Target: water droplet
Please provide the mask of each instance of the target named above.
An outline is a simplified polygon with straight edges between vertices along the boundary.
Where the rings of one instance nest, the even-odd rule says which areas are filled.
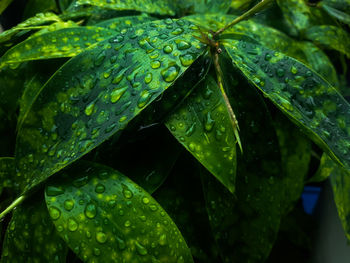
[[[71,211],[74,207],[74,201],[70,199],[66,199],[68,200],[65,200],[64,204],[64,208],[68,211]]]
[[[152,61],[151,64],[152,69],[158,69],[161,65],[160,61],[156,60],[154,61]]]
[[[162,246],[166,245],[167,241],[167,238],[165,234],[162,234],[159,238],[159,244]]]
[[[123,184],[123,194],[125,198],[130,199],[133,197],[133,193],[132,192],[127,186]]]
[[[180,59],[181,64],[186,67],[191,65],[193,63],[194,59],[193,55],[189,54],[184,54],[186,55],[182,55],[179,57]]]
[[[144,80],[146,84],[148,84],[152,81],[153,75],[152,77],[152,73],[147,73],[145,76]]]
[[[76,179],[77,180],[74,180],[72,184],[76,187],[79,188],[85,185],[86,185],[86,182],[87,184],[89,178],[88,176],[84,176],[84,177]]]
[[[97,232],[96,234],[96,238],[97,242],[102,243],[100,244],[104,244],[107,240],[107,235],[105,233],[101,232]]]
[[[95,190],[96,193],[103,193],[105,190],[105,186],[99,183],[99,184],[96,185]]]
[[[128,219],[126,222],[125,220],[124,226],[126,227],[130,227],[131,225],[131,223]]]
[[[290,73],[297,74],[298,70],[295,66],[292,66],[290,70],[292,72]]]
[[[146,52],[147,54],[152,52],[153,50],[154,52],[154,47],[149,43],[148,39],[143,39],[138,42],[141,48],[145,50],[146,50]]]
[[[150,100],[152,96],[152,95],[149,91],[145,90],[143,90],[137,104],[139,108],[142,108],[147,105],[147,104]]]
[[[268,61],[270,60],[272,56],[268,53],[266,53],[265,56],[265,60]]]
[[[195,122],[186,130],[185,134],[187,134],[185,135],[189,137],[190,136],[195,132],[196,124],[196,122]]]
[[[94,254],[95,256],[99,256],[101,253],[100,249],[98,248],[94,248]]]
[[[121,83],[119,82],[123,79],[124,75],[124,71],[123,71],[115,77],[113,78],[112,83],[112,84],[116,84]]]
[[[53,186],[48,186],[46,189],[46,194],[49,196],[56,196],[60,195],[64,193],[64,190],[60,188]]]
[[[164,53],[168,54],[172,52],[173,50],[173,48],[169,45],[167,45],[163,47],[163,49]]]
[[[191,47],[191,43],[188,42],[183,40],[178,40],[177,42],[176,40],[177,48],[180,50],[185,50]]]
[[[110,77],[111,74],[113,69],[112,68],[108,70],[103,73],[103,77],[106,79]]]
[[[121,98],[128,88],[128,86],[124,86],[124,87],[114,89],[111,93],[111,99],[110,99],[112,103],[116,103]]]
[[[178,28],[174,30],[174,32],[173,30],[171,34],[176,35],[181,35],[179,34],[183,33],[184,30],[182,28]]]
[[[206,116],[205,123],[205,125],[204,126],[206,131],[209,132],[211,131],[215,123],[215,122],[212,118],[210,112],[208,112]]]
[[[97,210],[95,205],[96,204],[90,203],[86,205],[84,212],[86,216],[87,217],[91,219],[92,219],[96,216],[97,212]]]
[[[95,103],[93,102],[89,104],[85,109],[85,111],[84,111],[87,116],[90,116],[93,112],[95,107]]]
[[[177,261],[177,263],[185,263],[185,261],[183,257],[184,256],[180,256]]]
[[[277,76],[279,77],[283,77],[285,73],[284,69],[282,68],[278,68],[277,71]]]
[[[120,250],[124,250],[126,247],[125,241],[122,239],[118,237],[116,237],[116,238],[118,245],[118,246]]]
[[[53,206],[49,208],[49,212],[50,216],[53,220],[57,220],[60,216],[61,215],[61,211],[56,207]]]
[[[135,245],[138,253],[141,255],[147,255],[148,253],[147,249],[139,243],[140,242],[135,241]]]
[[[166,82],[171,82],[175,80],[179,73],[179,68],[176,64],[175,66],[171,66],[166,69],[162,70],[161,74],[163,78]]]
[[[96,57],[95,64],[94,62],[95,66],[100,66],[103,62],[106,56],[105,53],[105,51],[103,51]]]
[[[150,202],[149,198],[145,197],[144,198],[143,196],[142,201],[144,204],[148,204]]]
[[[78,225],[76,221],[74,219],[70,218],[69,219],[67,224],[69,231],[73,232],[77,230],[78,229]]]

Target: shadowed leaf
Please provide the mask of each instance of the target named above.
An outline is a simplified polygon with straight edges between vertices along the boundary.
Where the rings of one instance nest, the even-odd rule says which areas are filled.
[[[42,263],[53,262],[62,263],[66,262],[67,247],[64,241],[59,237],[51,220],[43,198],[43,197],[36,196],[35,198],[31,197],[32,198],[20,206],[15,210],[6,232],[3,248],[1,263],[21,263],[25,262],[32,263]]]
[[[137,115],[171,85],[197,58],[204,50],[203,46],[197,39],[193,37],[196,27],[187,21],[166,19],[130,29],[124,34],[120,34],[100,43],[94,48],[84,52],[68,61],[45,85],[30,109],[18,133],[16,149],[16,159],[19,175],[23,177],[23,187],[27,190],[82,156],[120,130],[126,127],[127,123]]]
[[[5,188],[12,188],[14,187],[15,167],[15,161],[13,157],[0,157],[0,195],[4,187]]]
[[[350,25],[350,1],[348,4],[349,9],[348,11],[347,9],[348,13],[342,11],[337,9],[338,8],[331,7],[333,6],[326,3],[330,1],[321,1],[320,4],[321,7],[331,16],[337,19],[342,22]],[[340,0],[339,2],[341,2]],[[343,5],[345,5],[344,3]]]
[[[94,260],[100,262],[170,262],[193,262],[190,252],[181,234],[171,219],[155,200],[144,190],[122,174],[108,167],[90,163],[82,162],[67,170],[56,182],[52,182],[47,186],[45,198],[51,217],[57,229],[68,245],[83,261]],[[81,175],[77,179],[71,178],[75,175]]]
[[[321,182],[326,180],[332,173],[335,169],[338,169],[334,162],[327,154],[323,153],[322,157],[321,158],[319,167],[315,174],[307,181],[310,182]]]
[[[10,5],[13,0],[2,0],[0,3],[0,14],[2,14],[5,9]]]
[[[23,17],[26,18],[32,17],[33,16],[38,13],[50,12],[54,12],[57,13],[58,11],[57,5],[55,0],[27,0],[26,3],[23,13]]]
[[[62,57],[74,57],[89,47],[112,36],[113,35],[113,31],[97,27],[75,27],[71,28],[66,28],[32,37],[11,48],[2,57],[0,61],[0,68],[8,64],[19,63],[31,60],[46,59]]]
[[[314,26],[307,29],[305,33],[305,37],[311,41],[328,49],[333,49],[338,51],[346,55],[350,58],[350,34],[346,31],[339,27],[328,25],[322,25],[320,26]]]
[[[250,42],[245,40],[227,40],[224,44],[234,64],[248,79],[252,83],[263,92],[265,96],[271,100],[276,106],[294,122],[322,148],[333,156],[333,158],[350,170],[350,118],[350,106],[340,94],[327,82],[314,72],[304,65],[294,59],[277,52],[268,49],[254,42]]]
[[[234,194],[235,188],[236,160],[236,144],[233,127],[227,107],[219,87],[214,78],[208,75],[205,81],[198,84],[198,86],[184,102],[182,106],[171,115],[166,121],[166,125],[169,130],[182,145],[200,162],[226,187]]]

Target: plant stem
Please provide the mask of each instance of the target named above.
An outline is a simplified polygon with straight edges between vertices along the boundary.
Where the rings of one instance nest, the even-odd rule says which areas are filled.
[[[26,196],[24,195],[23,195],[19,197],[10,204],[0,215],[0,220],[7,214],[11,211],[18,205],[20,204],[25,200]]]
[[[251,16],[262,10],[269,4],[273,2],[275,0],[263,0],[257,4],[249,10],[240,16],[238,17],[228,24],[214,33],[214,36],[216,36],[220,34],[226,30],[227,29],[244,20],[249,18]]]

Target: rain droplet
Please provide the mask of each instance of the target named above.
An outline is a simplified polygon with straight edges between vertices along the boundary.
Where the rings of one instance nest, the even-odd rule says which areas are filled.
[[[163,78],[166,82],[171,82],[175,80],[179,73],[179,68],[176,64],[176,66],[171,66],[166,69],[162,70],[161,74]]]
[[[106,56],[105,53],[105,51],[103,51],[96,57],[95,64],[94,62],[95,66],[100,66],[103,62]]]
[[[295,66],[292,66],[290,70],[292,72],[290,73],[297,74],[298,70]]]
[[[64,204],[64,208],[68,211],[71,211],[74,207],[74,201],[70,199],[66,199],[68,200],[65,200]]]
[[[86,182],[87,184],[89,178],[87,177],[89,176],[84,176],[84,177],[76,179],[77,180],[74,180],[72,184],[76,187],[79,188],[85,185],[86,185]]]
[[[169,45],[167,45],[163,47],[163,49],[164,53],[168,54],[172,52],[173,50],[173,48]]]
[[[100,244],[104,244],[107,240],[107,235],[105,233],[101,232],[97,232],[96,234],[96,238],[97,242],[102,243]]]
[[[78,229],[78,225],[76,221],[74,219],[70,218],[68,221],[67,225],[69,230],[69,231],[73,232],[77,230]]]
[[[171,34],[176,35],[181,35],[179,34],[183,33],[184,30],[182,28],[178,28],[174,30],[174,32],[173,30]]]
[[[125,241],[122,239],[118,237],[116,237],[116,238],[118,245],[118,246],[120,250],[124,250],[126,247]]]
[[[100,249],[98,248],[94,248],[94,254],[95,256],[99,256],[101,253]]]
[[[282,68],[278,68],[277,71],[277,76],[279,77],[283,77],[285,73],[284,69]]]
[[[86,216],[87,217],[91,219],[95,217],[97,213],[97,210],[95,204],[91,203],[90,203],[86,205],[84,212]]]
[[[152,73],[147,73],[145,76],[144,80],[146,84],[148,84],[152,81],[153,75],[152,77]]]
[[[205,124],[204,126],[206,131],[209,132],[211,131],[215,123],[215,122],[212,118],[210,112],[208,112],[206,116]]]
[[[142,107],[146,106],[150,99],[151,99],[152,95],[149,91],[145,90],[143,90],[137,104],[139,108],[144,108]]]
[[[144,198],[143,196],[142,201],[144,204],[148,204],[150,202],[149,198],[145,197]]]
[[[121,98],[128,88],[128,86],[125,86],[120,88],[114,89],[111,93],[111,99],[110,99],[112,103],[116,103]]]
[[[95,105],[95,103],[93,102],[89,104],[85,109],[85,111],[84,111],[87,116],[89,116],[93,113]]]
[[[191,43],[188,42],[183,40],[178,40],[180,41],[176,41],[177,47],[179,50],[185,50],[191,47]]]
[[[135,240],[135,245],[138,253],[141,255],[143,255],[143,256],[148,254],[148,252],[146,248],[136,241]]]
[[[162,234],[159,239],[159,244],[162,246],[166,245],[167,242],[167,238],[165,234]]]
[[[154,61],[152,61],[151,64],[152,69],[158,69],[161,65],[160,61],[156,60]]]
[[[95,190],[96,193],[103,193],[105,190],[105,186],[99,183],[99,184],[96,185]]]
[[[125,198],[130,199],[133,197],[133,193],[132,192],[127,186],[123,184],[123,194]]]
[[[186,67],[191,65],[193,63],[194,59],[193,55],[189,54],[184,54],[186,55],[182,55],[179,57],[180,59],[181,64]]]
[[[128,219],[126,222],[125,220],[124,226],[126,227],[130,227],[131,225],[131,223]]]
[[[61,215],[61,211],[57,208],[53,206],[49,208],[49,212],[50,216],[53,220],[57,220],[60,216]]]

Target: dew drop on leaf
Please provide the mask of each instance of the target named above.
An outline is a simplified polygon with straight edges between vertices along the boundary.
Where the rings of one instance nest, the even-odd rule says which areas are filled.
[[[100,244],[104,244],[107,240],[107,235],[103,232],[97,232],[96,234],[96,238],[97,242],[102,243]]]
[[[105,186],[99,183],[99,184],[96,185],[95,190],[96,193],[103,193],[105,190]]]
[[[97,213],[97,210],[95,204],[91,203],[90,203],[86,205],[84,212],[86,216],[87,217],[91,219],[95,217]]]

